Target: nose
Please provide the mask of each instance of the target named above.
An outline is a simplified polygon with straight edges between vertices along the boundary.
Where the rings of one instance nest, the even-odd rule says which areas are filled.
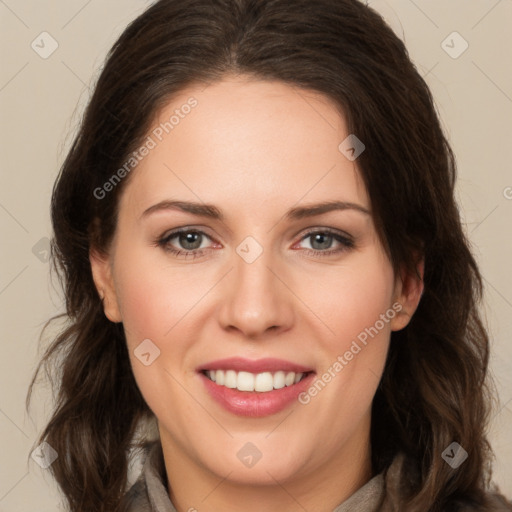
[[[288,286],[286,272],[283,265],[279,265],[275,257],[271,255],[270,251],[263,250],[262,254],[254,261],[248,262],[235,252],[233,256],[233,268],[225,282],[219,312],[219,321],[223,329],[230,331],[237,331],[245,337],[253,340],[262,339],[269,335],[274,336],[291,328],[295,318],[293,295]]]

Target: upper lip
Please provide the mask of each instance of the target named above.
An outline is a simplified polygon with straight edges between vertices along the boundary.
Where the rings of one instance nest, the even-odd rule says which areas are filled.
[[[214,370],[227,370],[244,371],[257,374],[257,373],[282,371],[300,373],[312,372],[314,369],[281,359],[271,358],[265,358],[256,360],[252,360],[240,357],[232,357],[209,362],[199,367],[197,371]]]

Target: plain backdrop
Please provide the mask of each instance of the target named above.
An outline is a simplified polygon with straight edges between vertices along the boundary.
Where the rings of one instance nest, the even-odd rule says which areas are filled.
[[[1,45],[0,96],[1,125],[0,244],[0,312],[1,324],[0,383],[0,511],[16,512],[65,510],[50,474],[29,458],[36,438],[53,405],[47,383],[38,386],[30,416],[24,409],[27,386],[41,352],[38,338],[45,320],[63,310],[61,294],[51,286],[47,256],[48,239],[51,235],[49,205],[52,186],[108,50],[129,22],[151,4],[142,0],[0,0]],[[466,230],[486,282],[485,310],[492,341],[491,370],[496,379],[500,400],[493,413],[490,436],[495,453],[495,480],[510,498],[512,494],[512,280],[510,266],[512,259],[512,176],[510,164],[512,153],[512,0],[376,0],[370,1],[405,42],[413,60],[433,92],[444,127],[457,156],[459,173],[457,195]]]

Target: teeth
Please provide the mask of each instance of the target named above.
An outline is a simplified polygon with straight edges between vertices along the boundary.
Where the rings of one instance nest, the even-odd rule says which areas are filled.
[[[295,375],[294,372],[290,372],[286,374],[285,379],[285,385],[288,386],[294,384]]]
[[[235,388],[241,391],[246,391],[267,392],[276,389],[280,389],[286,386],[290,386],[299,382],[305,374],[301,373],[278,371],[274,373],[266,372],[255,374],[243,371],[237,372],[233,370],[210,370],[205,373],[212,381],[229,388]]]
[[[238,372],[237,381],[237,389],[241,391],[254,391],[255,387],[255,382],[254,375],[250,373],[241,371],[242,372]]]
[[[274,388],[274,383],[272,373],[268,372],[257,374],[254,378],[254,389],[260,392],[272,391]]]
[[[227,387],[232,388],[236,388],[237,386],[237,376],[236,372],[232,370],[229,370],[225,372],[225,378],[224,385]]]
[[[274,389],[281,389],[281,388],[285,387],[285,374],[283,371],[279,371],[274,374],[273,379],[273,385]]]

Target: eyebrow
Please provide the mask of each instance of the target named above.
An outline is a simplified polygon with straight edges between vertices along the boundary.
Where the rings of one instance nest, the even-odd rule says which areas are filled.
[[[148,208],[142,213],[141,218],[144,218],[158,211],[173,210],[177,210],[199,216],[222,221],[226,219],[220,209],[215,206],[210,204],[186,201],[168,200],[164,200]],[[304,206],[291,208],[284,216],[288,220],[299,220],[304,218],[316,216],[333,211],[353,210],[367,215],[371,215],[371,211],[359,204],[343,201],[327,201]]]

